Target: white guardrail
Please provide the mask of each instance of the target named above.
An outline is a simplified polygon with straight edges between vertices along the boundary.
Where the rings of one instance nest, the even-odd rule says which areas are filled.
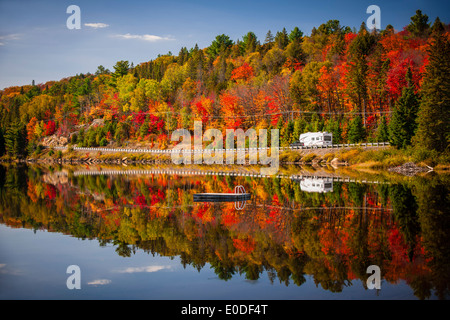
[[[163,154],[168,154],[175,153],[180,154],[181,150],[177,149],[178,150],[168,149],[164,150],[160,149],[144,149],[140,148],[138,149],[116,148],[90,147],[72,147],[75,151],[104,152],[115,152],[138,153]],[[389,146],[389,142],[375,142],[371,143],[347,144],[339,144],[328,146],[299,146],[279,147],[278,150],[281,151],[291,150],[324,149],[334,149],[352,147],[368,147],[385,146]],[[194,153],[231,152],[242,152],[259,151],[272,149],[269,147],[266,148],[248,148],[226,149],[203,149],[183,150],[184,153]],[[69,148],[66,146],[56,146],[52,148],[58,150],[64,150]]]
[[[159,169],[147,170],[141,169],[137,170],[133,169],[134,170],[81,170],[73,172],[73,176],[85,176],[108,175],[141,175],[158,174],[192,176],[236,176],[243,177],[266,178],[278,178],[291,179],[295,181],[309,178],[312,179],[323,179],[327,181],[342,182],[354,182],[376,184],[389,184],[389,182],[372,180],[350,178],[335,176],[299,175],[289,175],[283,174],[271,175],[267,175],[259,173],[243,172],[239,172],[207,171],[191,169]],[[62,171],[60,172],[56,172],[57,175],[67,175],[67,172]]]

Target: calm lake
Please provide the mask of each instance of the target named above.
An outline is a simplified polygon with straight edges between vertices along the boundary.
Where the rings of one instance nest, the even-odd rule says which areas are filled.
[[[430,173],[419,178],[370,174],[361,176],[341,171],[288,168],[277,177],[259,177],[257,172],[243,167],[212,169],[201,168],[139,167],[6,165],[0,167],[0,299],[242,299],[291,300],[314,299],[448,299],[450,284],[450,215],[449,176]],[[237,185],[242,185],[252,198],[244,202],[193,202],[193,195],[197,193],[232,193]],[[68,266],[79,267],[80,289],[68,289]],[[380,269],[380,289],[371,289],[367,269],[372,264]]]

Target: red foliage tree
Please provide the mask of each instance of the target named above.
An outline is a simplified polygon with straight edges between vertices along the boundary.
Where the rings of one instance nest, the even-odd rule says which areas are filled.
[[[231,80],[237,81],[241,80],[245,82],[247,82],[253,78],[254,76],[254,71],[252,67],[247,63],[244,63],[242,66],[238,67],[232,71]]]
[[[44,131],[46,136],[49,136],[55,133],[56,129],[56,125],[54,121],[53,120],[49,120],[45,125],[44,123]]]
[[[222,111],[224,115],[224,120],[227,129],[235,129],[240,128],[243,121],[242,114],[242,109],[239,104],[239,98],[228,93],[225,93],[220,96],[220,104],[222,107]]]

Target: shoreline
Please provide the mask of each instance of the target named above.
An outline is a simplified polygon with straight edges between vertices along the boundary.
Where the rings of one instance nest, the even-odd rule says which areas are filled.
[[[439,164],[433,167],[423,162],[416,163],[407,157],[398,157],[398,155],[389,155],[388,150],[382,151],[388,154],[384,158],[376,160],[363,158],[361,162],[361,155],[365,152],[378,152],[371,150],[362,150],[357,148],[353,148],[345,151],[335,152],[332,150],[327,150],[319,154],[312,152],[284,151],[280,152],[279,163],[280,166],[309,166],[341,168],[346,168],[362,172],[367,170],[374,171],[395,173],[408,176],[412,176],[418,173],[427,173],[432,171],[438,173],[450,173],[450,165],[446,164]],[[55,164],[76,165],[119,165],[123,166],[134,165],[148,165],[173,164],[171,156],[167,154],[140,154],[129,152],[83,152],[70,150],[60,151],[58,153],[49,154],[49,150],[45,150],[39,154],[22,159],[14,159],[6,157],[0,158],[0,163],[25,163],[30,164],[34,163],[51,165]],[[263,164],[249,164],[247,158],[245,164],[214,164],[210,165],[205,163],[192,165],[213,166],[241,166],[245,167],[252,166],[258,166]],[[183,167],[185,164],[178,165],[173,165]]]

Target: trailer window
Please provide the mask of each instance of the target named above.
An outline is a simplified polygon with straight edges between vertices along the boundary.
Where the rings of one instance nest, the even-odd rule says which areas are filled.
[[[331,141],[331,136],[325,136],[324,139],[326,141]]]

